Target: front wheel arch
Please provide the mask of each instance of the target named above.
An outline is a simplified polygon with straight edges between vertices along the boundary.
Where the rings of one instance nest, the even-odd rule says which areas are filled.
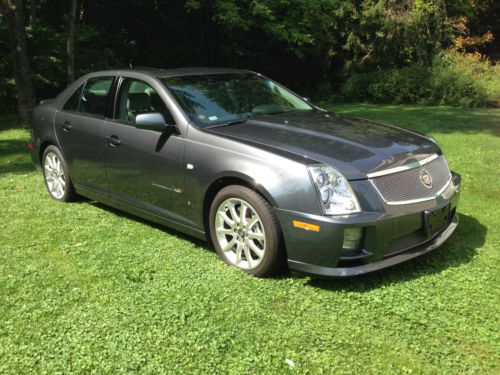
[[[276,203],[267,190],[258,185],[254,180],[247,176],[243,175],[225,175],[217,178],[210,184],[206,191],[203,202],[203,220],[205,232],[207,235],[207,239],[209,239],[209,215],[212,202],[218,192],[224,188],[231,185],[238,185],[246,187],[258,193],[266,200],[267,200],[272,207],[276,207]]]

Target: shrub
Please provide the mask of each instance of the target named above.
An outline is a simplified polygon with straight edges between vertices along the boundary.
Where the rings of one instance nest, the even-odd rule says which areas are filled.
[[[450,49],[435,56],[431,64],[415,63],[402,68],[386,70],[377,70],[372,72],[356,73],[349,76],[340,88],[341,99],[348,101],[367,101],[389,103],[397,103],[440,104],[456,106],[486,106],[500,107],[500,66],[491,64],[480,56],[475,54],[463,54]]]
[[[432,103],[460,106],[487,106],[500,107],[500,65],[492,65],[478,54],[465,54],[450,50],[441,53],[434,58],[432,68],[430,80],[432,90],[429,99]]]

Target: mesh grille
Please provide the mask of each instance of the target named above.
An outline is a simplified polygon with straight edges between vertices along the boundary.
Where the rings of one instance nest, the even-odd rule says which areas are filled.
[[[373,178],[371,180],[386,202],[390,204],[400,204],[409,201],[422,201],[428,199],[432,199],[446,187],[451,179],[451,174],[445,159],[442,155],[428,163],[415,168]],[[428,174],[432,180],[432,185],[430,188],[425,186],[420,177],[424,174]]]

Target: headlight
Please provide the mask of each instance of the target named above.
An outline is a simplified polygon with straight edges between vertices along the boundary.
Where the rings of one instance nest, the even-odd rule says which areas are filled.
[[[324,214],[331,215],[343,215],[361,212],[360,207],[355,195],[352,190],[348,181],[342,174],[333,168],[327,165],[310,165],[309,168],[310,173],[317,190],[319,198]]]

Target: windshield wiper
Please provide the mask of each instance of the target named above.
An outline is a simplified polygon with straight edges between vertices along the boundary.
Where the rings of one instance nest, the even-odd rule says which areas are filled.
[[[247,122],[250,118],[241,118],[237,119],[231,120],[217,124],[216,124],[210,126],[205,127],[207,128],[214,128],[232,125],[243,123]]]

